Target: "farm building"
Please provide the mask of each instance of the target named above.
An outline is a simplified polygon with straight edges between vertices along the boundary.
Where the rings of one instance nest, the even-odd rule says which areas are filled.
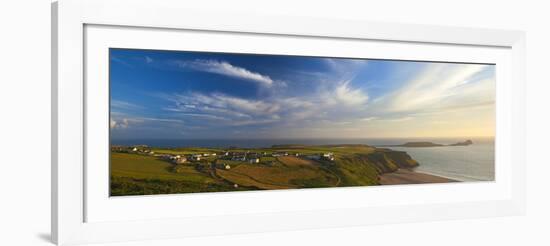
[[[255,164],[255,163],[259,163],[260,161],[260,159],[258,158],[252,158],[248,160],[250,161],[248,162]]]
[[[332,152],[328,152],[330,153],[323,153],[322,157],[327,160],[334,161],[334,156]]]
[[[185,157],[178,157],[180,158],[176,158],[172,161],[176,164],[182,164],[187,162],[187,158]]]
[[[276,152],[272,154],[273,157],[286,156],[288,156],[288,153],[286,152]]]

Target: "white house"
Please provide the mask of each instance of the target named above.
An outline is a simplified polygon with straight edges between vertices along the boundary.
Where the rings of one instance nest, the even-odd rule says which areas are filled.
[[[176,164],[182,164],[187,162],[187,158],[183,157],[178,157],[180,158],[176,158],[172,161]]]
[[[323,157],[328,157],[333,156],[333,153],[331,152],[327,152],[329,153],[323,153]]]
[[[323,153],[322,157],[325,159],[332,161],[334,161],[334,156],[332,152],[327,152],[329,153]]]
[[[288,156],[288,153],[286,152],[276,152],[272,154],[273,157],[286,156]]]
[[[199,154],[194,154],[196,155],[192,155],[192,160],[199,161],[201,160],[201,155]]]

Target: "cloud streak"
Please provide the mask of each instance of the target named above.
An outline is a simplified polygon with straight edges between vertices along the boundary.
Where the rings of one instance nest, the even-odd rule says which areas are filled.
[[[431,64],[426,66],[414,76],[406,81],[402,87],[386,95],[375,103],[375,107],[382,109],[387,113],[414,113],[436,111],[461,107],[465,105],[476,104],[483,102],[494,102],[494,77],[482,79],[472,80],[471,79],[490,68],[489,66],[460,64],[443,64]]]
[[[349,86],[350,82],[351,81],[345,81],[338,86],[336,87],[335,94],[339,102],[349,105],[359,105],[366,104],[368,99],[368,97],[366,93],[359,89],[354,89]]]
[[[223,75],[236,78],[254,82],[262,86],[271,87],[275,82],[268,76],[257,73],[241,67],[235,66],[226,61],[208,60],[196,60],[191,62],[183,61],[178,61],[177,63],[179,67],[185,68],[189,68],[205,72]]]
[[[110,124],[109,124],[111,129],[126,129],[133,125],[147,123],[147,122],[152,123],[150,122],[161,123],[170,123],[183,124],[184,122],[183,120],[177,119],[154,118],[148,117],[143,117],[129,116],[121,113],[113,112],[111,115]]]

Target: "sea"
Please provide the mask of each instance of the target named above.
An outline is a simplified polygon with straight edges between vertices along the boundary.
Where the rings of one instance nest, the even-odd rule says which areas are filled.
[[[383,139],[368,138],[364,139],[126,139],[112,140],[111,145],[123,145],[127,146],[136,145],[145,145],[157,147],[204,147],[227,148],[233,147],[250,148],[258,148],[289,144],[312,145],[353,144],[364,144],[407,152],[412,158],[418,161],[420,165],[414,170],[420,172],[445,177],[461,181],[493,181],[495,176],[495,147],[493,138],[385,138]],[[467,146],[423,147],[387,147],[385,146],[403,144],[407,142],[426,141],[441,144],[450,144],[464,141],[468,139],[472,140],[474,144]]]

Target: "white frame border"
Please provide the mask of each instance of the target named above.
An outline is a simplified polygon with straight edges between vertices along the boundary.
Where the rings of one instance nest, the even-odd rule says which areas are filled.
[[[382,23],[283,16],[261,16],[239,13],[216,13],[209,11],[185,10],[187,4],[177,0],[160,1],[144,0],[124,0],[120,1],[100,0],[62,0],[52,4],[52,208],[52,240],[59,244],[69,244],[151,239],[220,234],[290,230],[418,221],[486,217],[523,214],[525,209],[525,133],[524,32],[466,28]],[[511,49],[512,62],[511,69],[512,89],[517,96],[510,105],[512,147],[515,151],[509,155],[513,164],[511,198],[506,200],[406,206],[409,213],[394,213],[396,207],[386,207],[378,211],[384,218],[371,218],[361,208],[240,215],[230,215],[160,220],[84,223],[84,122],[83,115],[84,90],[83,86],[84,70],[84,28],[85,24],[93,24],[233,32],[357,39],[386,40],[404,42],[439,43],[465,45],[500,46]],[[213,223],[224,229],[223,233],[210,229]]]

